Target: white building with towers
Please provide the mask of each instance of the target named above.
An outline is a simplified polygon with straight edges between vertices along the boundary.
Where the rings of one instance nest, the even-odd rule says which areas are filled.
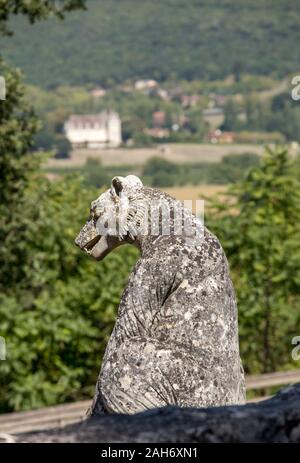
[[[71,115],[64,125],[65,134],[74,149],[83,148],[91,149],[117,147],[122,143],[121,122],[119,115],[113,111],[105,111],[94,115]]]

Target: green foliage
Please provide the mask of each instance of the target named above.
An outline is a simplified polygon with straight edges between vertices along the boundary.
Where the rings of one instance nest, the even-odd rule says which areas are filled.
[[[190,109],[187,113],[188,127],[187,127],[196,138],[197,141],[202,141],[204,138],[209,129],[209,125],[204,121],[202,113],[203,111],[203,107],[196,106],[196,107]]]
[[[88,83],[111,85],[115,82],[124,82],[127,78],[148,77],[162,81],[167,79],[206,80],[222,79],[230,74],[234,74],[237,88],[243,89],[240,78],[243,73],[257,74],[267,76],[277,75],[281,77],[300,68],[296,45],[300,39],[298,23],[299,13],[299,4],[293,0],[220,0],[191,0],[184,2],[180,0],[121,0],[87,0],[87,12],[72,13],[63,24],[55,20],[39,24],[31,29],[26,22],[19,20],[12,23],[17,31],[13,40],[3,43],[2,47],[5,58],[24,69],[29,82],[42,86],[52,87],[63,84],[78,85]],[[41,4],[46,2],[29,2]]]
[[[270,130],[275,130],[279,131],[284,134],[287,140],[295,140],[300,142],[300,110],[298,102],[293,100],[289,94],[285,92],[273,98],[269,116],[265,119],[266,128]]]
[[[238,108],[237,106],[232,99],[229,99],[226,103],[224,109],[224,122],[221,128],[224,130],[237,130],[239,127],[238,112]]]
[[[221,162],[216,163],[176,164],[161,158],[154,157],[147,162],[142,171],[142,177],[145,184],[149,184],[155,187],[164,187],[186,185],[190,184],[194,185],[205,184],[223,184],[234,183],[242,179],[250,168],[259,164],[259,156],[249,153],[245,153],[240,155],[228,155],[223,158]]]
[[[180,168],[179,166],[171,162],[161,158],[155,157],[147,162],[143,170],[143,176],[150,180],[152,186],[156,187],[161,186],[166,186],[164,187],[173,186],[176,182],[176,175],[178,175]]]
[[[150,185],[154,187],[164,187],[188,185],[211,184],[225,184],[234,183],[241,180],[250,168],[259,165],[260,159],[258,155],[250,153],[245,153],[240,155],[235,154],[224,156],[221,162],[215,163],[208,162],[204,163],[194,163],[176,164],[165,159],[157,157],[150,158],[144,166],[121,165],[113,166],[104,166],[96,159],[88,159],[84,167],[80,168],[47,168],[48,172],[60,175],[65,175],[69,173],[74,173],[82,175],[85,185],[100,188],[108,186],[112,178],[117,175],[121,175],[125,176],[131,174],[139,175],[142,179],[145,185]]]
[[[56,137],[55,153],[55,157],[58,158],[62,159],[69,158],[72,147],[70,142],[69,141],[64,135],[61,135]]]
[[[6,79],[6,90],[7,96],[6,100],[0,102],[0,208],[22,192],[29,173],[35,169],[37,164],[37,158],[32,155],[29,150],[33,142],[33,136],[38,128],[38,124],[32,110],[24,98],[24,90],[20,82],[20,77],[19,72],[9,69],[7,65],[0,61],[0,74]]]
[[[291,356],[291,338],[300,332],[300,254],[299,250],[300,230],[300,187],[299,174],[294,163],[290,161],[287,151],[281,148],[274,151],[267,151],[263,163],[258,167],[251,169],[244,181],[230,189],[228,200],[211,204],[209,226],[219,237],[228,256],[234,280],[239,306],[241,354],[247,371],[252,373],[273,371],[294,366]]]
[[[0,108],[0,213],[5,219],[5,215],[9,210],[9,203],[15,201],[22,193],[28,180],[28,175],[35,170],[40,159],[29,152],[33,144],[35,135],[39,127],[31,107],[24,98],[24,89],[20,82],[20,73],[16,70],[12,70],[0,59],[0,75],[4,77],[6,82],[6,101],[1,101]],[[22,1],[10,1],[0,0],[0,35],[11,34],[6,25],[12,16],[21,14],[29,19],[31,23],[40,19],[44,19],[53,13],[63,18],[63,13],[84,6],[84,2],[80,0],[66,0],[59,3],[39,0]],[[6,208],[6,213],[1,209]]]
[[[35,408],[60,402],[80,399],[92,395],[102,355],[115,318],[116,309],[130,268],[136,259],[136,249],[119,249],[99,265],[75,247],[74,239],[88,215],[88,203],[100,193],[93,190],[85,190],[78,180],[71,178],[52,183],[37,177],[30,185],[14,211],[12,221],[5,224],[5,238],[1,245],[0,262],[0,333],[7,341],[7,360],[0,363],[1,392],[0,401],[0,411]]]
[[[251,168],[259,165],[260,161],[260,157],[257,155],[249,153],[245,153],[240,155],[227,155],[223,157],[220,167],[214,170],[214,174],[216,178],[216,183],[235,183],[238,181],[242,180],[249,170]]]
[[[300,110],[298,102],[294,101],[288,92],[283,92],[264,102],[257,98],[249,96],[245,99],[245,104],[238,104],[231,99],[226,103],[224,110],[225,119],[221,129],[225,130],[240,131],[272,132],[275,136],[281,133],[284,140],[293,141],[300,141]],[[239,115],[241,112],[245,114],[245,120],[240,120]]]
[[[7,26],[8,21],[10,20],[11,16],[21,14],[27,17],[31,24],[38,20],[45,19],[51,15],[55,15],[61,19],[64,17],[64,13],[75,9],[84,8],[85,0],[63,0],[59,2],[56,2],[44,0],[0,0],[0,34],[5,35],[11,35],[12,31]]]
[[[153,146],[153,141],[152,137],[145,133],[141,132],[134,132],[132,133],[133,137],[132,138],[135,148],[142,147],[149,147]]]
[[[88,158],[85,165],[81,168],[75,167],[68,167],[64,168],[58,167],[45,168],[44,170],[49,173],[54,174],[58,176],[63,176],[71,174],[80,175],[82,178],[85,186],[100,188],[108,187],[110,184],[112,178],[119,175],[124,176],[132,174],[139,175],[141,174],[140,169],[135,166],[131,165],[119,165],[103,166],[99,160],[94,158]]]
[[[108,173],[106,171],[101,165],[101,163],[97,160],[92,158],[87,160],[84,172],[85,180],[85,182],[89,185],[96,187],[101,187],[108,186],[110,182],[112,177],[109,177]]]

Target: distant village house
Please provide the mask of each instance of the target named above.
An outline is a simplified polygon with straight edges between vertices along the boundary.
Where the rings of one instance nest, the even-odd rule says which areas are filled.
[[[224,112],[223,108],[214,107],[212,108],[208,108],[203,110],[203,118],[211,127],[211,128],[215,129],[221,125],[224,121]]]
[[[170,131],[167,129],[158,127],[154,127],[152,128],[148,128],[144,129],[144,133],[154,138],[161,139],[168,138],[170,135]]]
[[[235,142],[236,135],[234,132],[226,131],[222,131],[219,129],[215,129],[217,130],[213,130],[208,133],[207,138],[210,143],[217,144],[230,144]]]
[[[137,80],[134,85],[136,90],[149,90],[154,88],[158,85],[157,81],[156,81],[152,79],[140,79],[142,80]]]
[[[118,147],[122,143],[121,122],[119,115],[115,112],[109,111],[104,111],[99,114],[93,115],[71,115],[64,125],[65,134],[74,149],[83,148],[93,149],[102,148]]]
[[[107,92],[104,88],[100,87],[95,87],[97,88],[92,89],[90,93],[93,98],[98,99],[96,98],[101,98],[105,96]]]
[[[166,115],[165,111],[156,111],[152,113],[152,121],[153,127],[163,127],[166,122]]]
[[[197,105],[201,100],[201,96],[196,94],[192,95],[182,95],[181,98],[181,104],[183,108],[193,107]]]

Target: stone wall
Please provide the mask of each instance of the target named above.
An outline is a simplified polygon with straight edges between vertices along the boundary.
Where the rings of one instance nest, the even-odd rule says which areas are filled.
[[[300,383],[283,389],[273,398],[259,403],[253,404],[202,409],[186,409],[175,407],[169,407],[151,410],[134,415],[105,415],[89,419],[82,423],[73,424],[61,429],[43,432],[19,435],[14,438],[16,442],[66,442],[123,443],[127,442],[154,443],[182,443],[255,442],[300,443]]]

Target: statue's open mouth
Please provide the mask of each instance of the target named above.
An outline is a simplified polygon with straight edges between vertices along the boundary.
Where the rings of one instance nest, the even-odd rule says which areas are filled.
[[[95,237],[83,246],[83,248],[87,253],[91,254],[93,249],[100,239],[101,237],[101,235],[98,235]]]

